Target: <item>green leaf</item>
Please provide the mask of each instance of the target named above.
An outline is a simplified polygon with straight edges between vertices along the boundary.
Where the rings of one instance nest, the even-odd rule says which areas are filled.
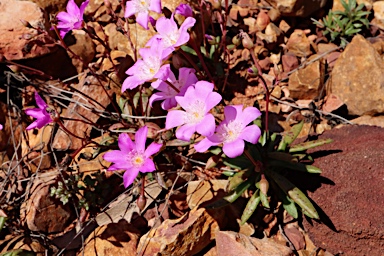
[[[245,223],[253,214],[260,202],[259,191],[260,190],[256,190],[252,196],[249,200],[245,208],[241,217],[241,225],[245,224]]]
[[[243,155],[240,156],[235,158],[228,158],[225,160],[223,160],[223,163],[228,166],[232,168],[241,170],[242,169],[246,169],[252,166],[253,165],[250,160]]]
[[[181,47],[181,48],[184,52],[197,56],[197,54],[194,49],[191,48],[185,45],[184,45],[182,46]]]
[[[0,232],[2,230],[7,219],[7,217],[1,216],[0,219]]]
[[[0,255],[1,256],[33,256],[37,255],[33,252],[22,249],[15,249],[17,250],[13,250],[5,252],[1,254]]]
[[[351,35],[356,34],[362,30],[360,29],[355,29],[352,27],[348,29],[348,31],[347,29],[345,33],[348,35]]]
[[[227,189],[228,192],[231,192],[236,188],[242,183],[249,178],[252,173],[252,170],[250,169],[246,169],[248,170],[242,170],[238,172],[230,178],[226,189]]]
[[[233,192],[226,196],[206,206],[207,209],[215,209],[223,207],[235,201],[251,186],[254,181],[255,180],[251,178],[246,181],[240,184]]]
[[[284,192],[286,194],[298,205],[301,207],[303,213],[309,217],[315,219],[319,219],[319,216],[316,210],[311,202],[299,188],[298,188],[287,179],[283,176],[273,171],[269,171],[265,173],[272,178]]]
[[[278,168],[283,169],[288,169],[311,173],[318,174],[322,172],[321,169],[318,168],[311,165],[301,164],[303,163],[298,163],[287,161],[280,160],[274,159],[269,162],[269,166]]]
[[[270,207],[267,195],[266,195],[260,191],[259,195],[260,199],[260,200],[262,204],[265,208],[270,208]]]
[[[349,7],[347,3],[343,0],[341,0],[341,3],[344,8],[344,10],[349,11]],[[351,2],[350,0],[349,3]]]
[[[334,141],[331,139],[318,139],[320,140],[310,141],[298,144],[295,145],[290,147],[289,152],[292,153],[304,151],[309,149],[313,148],[327,144],[331,143]]]
[[[292,126],[291,130],[283,136],[283,138],[280,143],[277,150],[280,151],[285,151],[286,147],[292,143],[297,137],[301,131],[303,127],[304,121],[301,121],[301,122]]]
[[[356,13],[362,10],[362,9],[366,6],[362,3],[358,5],[355,10]]]

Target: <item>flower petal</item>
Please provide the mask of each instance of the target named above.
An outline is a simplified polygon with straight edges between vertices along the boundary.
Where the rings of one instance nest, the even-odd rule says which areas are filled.
[[[36,122],[36,127],[39,129],[52,122],[52,118],[51,120],[50,116],[46,116],[46,115],[42,118],[38,119],[34,122]]]
[[[141,153],[144,153],[145,150],[145,146],[147,138],[148,128],[147,126],[142,126],[144,127],[139,128],[136,133],[135,136],[135,140],[136,150]]]
[[[252,125],[245,127],[239,137],[240,138],[249,142],[253,144],[256,144],[258,141],[261,135],[261,131],[259,127],[256,125]]]
[[[148,30],[149,28],[148,26],[149,16],[148,12],[139,12],[136,18],[136,22],[140,25],[145,29]]]
[[[131,168],[125,172],[123,176],[124,187],[126,188],[132,184],[139,173],[139,169],[137,168]]]
[[[206,110],[207,112],[218,104],[222,100],[222,96],[218,93],[214,92],[211,92],[207,98],[205,102],[206,104]]]
[[[161,0],[151,0],[151,1],[150,5],[149,10],[153,11],[157,13],[161,13]]]
[[[140,172],[145,173],[152,172],[156,170],[155,164],[154,164],[153,160],[152,160],[148,158],[147,158],[144,163],[140,169]]]
[[[166,119],[166,124],[165,128],[168,129],[170,129],[185,124],[185,118],[186,112],[179,110],[172,110],[168,112]]]
[[[56,17],[59,21],[60,24],[60,20],[61,21],[66,24],[71,23],[73,18],[71,15],[66,12],[59,12],[56,16]]]
[[[194,145],[195,150],[198,152],[202,153],[209,149],[212,146],[217,145],[219,144],[214,143],[210,140],[207,138],[205,138],[199,142],[198,143]]]
[[[190,141],[190,139],[195,131],[196,131],[196,125],[192,124],[186,124],[180,127],[176,130],[176,137],[181,140],[188,141]]]
[[[176,44],[174,45],[175,47],[180,46],[188,42],[190,38],[190,36],[187,30],[192,27],[193,27],[196,21],[194,18],[190,17],[188,17],[183,23],[180,28],[179,31],[180,36]]]
[[[77,17],[80,16],[80,11],[77,5],[74,0],[69,0],[66,7],[67,12],[69,15]]]
[[[136,12],[137,11],[134,4],[133,5],[133,1],[127,1],[126,3],[126,7],[124,17],[127,18],[128,18],[134,15]]]
[[[224,154],[231,158],[234,158],[241,155],[243,153],[245,145],[244,141],[242,139],[238,139],[236,140],[228,143],[224,143],[223,148]]]
[[[83,2],[80,6],[80,16],[81,20],[83,20],[83,16],[85,9],[89,3],[90,0],[87,0]]]
[[[210,136],[214,133],[215,129],[215,120],[213,115],[211,114],[207,114],[200,123],[196,125],[196,131],[200,134],[206,136]]]
[[[158,153],[162,146],[163,145],[158,143],[152,142],[147,148],[144,153],[144,155],[147,159],[148,158],[153,155],[157,153]]]
[[[122,151],[120,155],[122,155],[119,157],[122,157],[123,153],[128,153],[135,149],[135,144],[131,139],[129,135],[125,133],[121,133],[118,139],[118,145],[121,151]]]
[[[230,121],[236,120],[239,114],[241,114],[243,107],[243,105],[230,105],[232,106],[227,106],[224,108],[224,112],[226,123],[228,123]]]
[[[36,128],[37,126],[37,121],[35,121],[29,125],[26,129],[26,130],[30,130]]]
[[[122,87],[122,92],[123,92],[128,89],[131,90],[137,87],[145,82],[136,76],[128,76],[124,81]]]
[[[256,119],[261,116],[261,113],[257,108],[253,107],[249,107],[245,108],[239,118],[244,125],[247,125]]]
[[[45,115],[44,114],[42,109],[36,108],[32,108],[34,109],[27,109],[26,108],[25,113],[28,115],[38,119],[43,118],[44,118]]]
[[[40,109],[44,109],[47,108],[47,104],[45,102],[36,91],[35,93],[35,100],[37,105]]]
[[[163,80],[167,80],[169,76],[170,70],[171,72],[170,68],[170,64],[166,64],[162,66],[161,66],[159,70],[155,75],[154,78],[156,78],[165,81]]]

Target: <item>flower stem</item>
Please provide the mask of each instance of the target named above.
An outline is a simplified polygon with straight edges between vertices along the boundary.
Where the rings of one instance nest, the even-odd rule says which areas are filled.
[[[163,81],[166,83],[173,89],[178,93],[180,93],[180,90],[173,85],[170,81],[166,80]]]
[[[255,49],[251,49],[250,52],[254,63],[258,71],[258,75],[263,85],[266,92],[266,104],[265,109],[266,107],[265,114],[265,129],[268,135],[269,131],[268,123],[269,121],[269,111],[270,93],[267,84],[265,80],[262,75],[261,67],[255,55],[254,50]]]

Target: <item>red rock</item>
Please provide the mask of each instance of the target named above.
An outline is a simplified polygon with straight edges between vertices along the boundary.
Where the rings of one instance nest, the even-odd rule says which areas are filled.
[[[63,231],[70,221],[75,218],[75,214],[69,204],[64,205],[57,199],[50,196],[50,187],[55,185],[59,177],[57,172],[55,173],[44,173],[39,177],[34,179],[33,183],[29,191],[31,194],[29,198],[23,204],[20,211],[20,218],[28,227],[31,231],[50,233],[55,233]]]
[[[290,36],[286,45],[288,50],[292,53],[299,57],[308,57],[311,55],[310,42],[305,33],[303,30],[296,29]]]
[[[2,0],[0,7],[0,55],[2,55],[8,60],[16,60],[35,57],[44,55],[50,52],[50,48],[44,45],[44,44],[50,40],[42,34],[37,35],[37,30],[24,26],[20,20],[26,20],[31,26],[36,27],[42,26],[44,28],[49,28],[46,18],[40,8],[34,3],[27,1]],[[32,42],[43,42],[38,44]]]
[[[309,196],[322,210],[326,215],[320,213],[321,223],[304,221],[304,226],[309,233],[310,237],[317,246],[324,248],[334,254],[340,253],[344,255],[353,256],[369,255],[374,256],[381,256],[384,250],[384,223],[382,219],[383,215],[384,195],[383,179],[384,175],[384,128],[369,126],[347,126],[325,132],[320,138],[331,138],[335,142],[310,150],[316,152],[314,165],[322,169],[322,178],[318,178],[312,175],[307,175],[301,184],[307,184],[309,192]]]
[[[216,233],[216,241],[217,255],[224,256],[284,256],[294,255],[289,247],[279,244],[270,239],[258,239],[253,237],[249,237],[232,231],[220,231]]]

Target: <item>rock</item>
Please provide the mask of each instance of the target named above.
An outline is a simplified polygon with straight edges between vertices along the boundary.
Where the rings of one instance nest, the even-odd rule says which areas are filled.
[[[371,116],[365,115],[357,118],[351,120],[351,121],[353,124],[366,125],[382,127],[384,128],[384,116],[377,116],[373,117]]]
[[[187,193],[187,200],[189,208],[193,209],[197,206],[202,204],[202,206],[209,204],[212,200],[216,200],[220,197],[222,197],[226,195],[225,189],[228,183],[228,180],[211,180],[207,181],[203,180],[193,181],[188,182]]]
[[[310,1],[288,0],[266,0],[267,2],[271,4],[273,8],[277,9],[281,14],[283,16],[305,17],[309,16],[310,15],[314,12],[325,6],[327,0],[314,0]]]
[[[96,228],[86,240],[84,248],[84,251],[78,253],[78,255],[91,256],[95,255],[102,256],[112,255],[127,256],[137,255],[137,245],[140,234],[139,230],[125,220],[121,220],[117,223],[112,223]]]
[[[196,209],[196,208],[180,218],[173,220],[167,219],[158,227],[150,231],[140,238],[138,248],[146,248],[141,255],[195,255],[203,249],[215,239],[215,234],[224,225],[226,220],[224,211],[207,210],[203,208]]]
[[[282,57],[282,63],[284,72],[289,72],[295,69],[299,66],[299,62],[297,58],[294,54],[290,53],[286,54],[285,53]]]
[[[69,204],[64,205],[56,198],[50,196],[50,187],[55,185],[60,178],[59,172],[43,173],[33,180],[30,190],[30,196],[22,205],[20,212],[20,217],[23,223],[25,223],[31,231],[50,233],[62,232],[67,225],[75,218],[75,214]]]
[[[33,174],[37,171],[45,170],[51,168],[51,158],[49,153],[50,149],[48,148],[51,138],[53,129],[53,125],[48,125],[43,129],[39,129],[36,135],[35,129],[25,131],[25,135],[22,140],[22,155],[25,156],[24,161],[28,167],[28,168]]]
[[[93,76],[87,76],[84,74],[79,77],[79,83],[72,86],[86,95],[89,95],[95,102],[81,96],[75,96],[72,98],[73,102],[69,104],[68,108],[62,115],[61,117],[78,119],[82,116],[85,116],[89,122],[96,122],[100,118],[99,114],[94,113],[78,104],[77,102],[87,105],[96,110],[103,111],[110,103],[109,97],[107,97],[102,87],[105,84],[100,85],[98,80]],[[69,135],[62,130],[59,130],[53,140],[52,147],[58,150],[65,150],[69,149],[76,150],[82,146],[82,140]],[[69,131],[82,138],[87,136],[91,133],[92,125],[80,122],[78,121],[66,120],[62,123]],[[114,91],[113,86],[112,88],[106,91],[111,95]]]
[[[68,0],[28,0],[35,3],[39,6],[39,7],[45,11],[45,13],[55,13],[61,11],[65,11]],[[76,4],[79,5],[84,1],[82,0],[75,0]]]
[[[220,231],[216,233],[216,241],[217,255],[224,256],[234,256],[232,255],[241,256],[285,256],[294,255],[290,248],[275,242],[271,239],[263,238],[265,239],[258,239],[253,237],[249,237],[232,231]]]
[[[292,53],[298,57],[308,57],[311,55],[310,42],[307,37],[304,31],[302,30],[296,29],[291,35],[288,40],[287,44],[286,44],[288,51]]]
[[[378,1],[376,0],[356,0],[357,5],[364,4],[367,9],[371,11],[373,2]],[[345,10],[341,3],[341,0],[334,0],[333,2],[332,11],[343,11]],[[343,0],[347,3],[348,3],[348,0]]]
[[[282,31],[273,23],[269,23],[266,28],[265,31],[265,33],[259,32],[256,33],[256,34],[260,39],[264,40],[269,44],[276,43],[282,34]]]
[[[313,99],[318,98],[323,88],[324,76],[325,72],[324,63],[323,59],[319,59],[304,68],[298,70],[291,74],[289,78],[288,85],[290,96],[294,99]],[[313,55],[307,60],[310,61],[313,59],[317,58],[317,55]]]
[[[6,0],[2,0],[0,6],[0,55],[2,55],[8,60],[16,60],[35,57],[44,55],[50,52],[50,48],[45,45],[47,43],[53,43],[43,34],[39,34],[34,28],[28,28],[22,24],[21,20],[26,20],[32,27],[40,27],[43,29],[49,28],[46,18],[40,8],[34,3],[26,1]]]
[[[80,73],[87,68],[89,63],[92,61],[95,56],[96,51],[95,50],[95,45],[90,37],[85,31],[81,30],[73,30],[70,36],[66,36],[65,40],[67,45],[70,50],[82,59],[80,60],[72,56],[72,53],[68,53],[72,61],[73,66],[76,67],[77,72]],[[71,45],[66,42],[71,41]]]
[[[337,95],[347,106],[350,115],[371,115],[384,112],[384,92],[383,88],[384,84],[384,62],[373,46],[359,34],[353,38],[352,42],[348,45],[336,62],[331,75],[332,77],[330,88],[330,93]]]
[[[374,3],[373,4],[373,8],[375,20],[375,25],[377,25],[380,29],[384,29],[384,2],[382,1],[378,1]]]
[[[321,208],[324,213],[319,212],[322,223],[304,221],[304,226],[311,238],[317,246],[324,248],[335,254],[356,256],[360,255],[381,256],[384,250],[384,223],[382,219],[382,207],[384,203],[384,190],[382,177],[384,177],[384,128],[368,126],[344,126],[344,127],[325,132],[320,139],[332,138],[334,142],[308,151],[313,153],[315,160],[313,165],[320,168],[324,171],[320,177],[310,175],[302,176],[301,184],[307,184],[305,189],[309,191],[310,198]]]
[[[325,101],[322,107],[322,110],[326,112],[330,113],[337,110],[338,109],[344,105],[343,101],[341,101],[339,97],[335,95],[331,94],[330,94],[325,97]]]

